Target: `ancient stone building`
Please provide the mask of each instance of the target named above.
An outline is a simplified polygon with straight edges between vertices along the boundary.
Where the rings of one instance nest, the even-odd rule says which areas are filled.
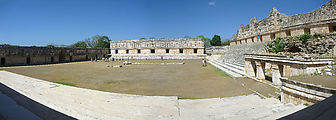
[[[42,47],[29,47],[9,46],[1,46],[0,49],[0,66],[22,65],[37,64],[57,63],[64,62],[80,61],[87,60],[91,58],[98,58],[107,57],[109,52],[109,49],[76,48],[64,48],[58,47],[54,48]]]
[[[269,41],[273,40],[278,37],[294,36],[298,36],[307,33],[311,34],[320,33],[330,33],[336,31],[336,0],[331,0],[320,8],[309,13],[301,14],[290,16],[285,15],[280,13],[277,9],[273,8],[270,13],[268,17],[259,21],[255,18],[251,19],[250,24],[246,25],[241,25],[238,30],[236,34],[233,35],[232,41],[230,45],[242,44],[254,42],[258,42]]]
[[[200,39],[194,39],[184,38],[182,39],[151,39],[133,40],[129,40],[111,41],[110,47],[111,49],[111,58],[122,59],[196,59],[205,58],[204,49],[204,42]]]

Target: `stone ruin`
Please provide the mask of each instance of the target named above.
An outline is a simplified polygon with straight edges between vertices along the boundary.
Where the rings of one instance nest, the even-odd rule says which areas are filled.
[[[191,38],[184,38],[180,39],[149,39],[133,40],[129,40],[111,41],[110,45],[111,51],[111,56],[112,58],[121,59],[198,59],[205,58],[204,48],[204,43],[201,39]]]
[[[89,48],[71,48],[57,47],[53,48],[45,47],[31,47],[11,46],[0,46],[0,66],[22,65],[39,64],[57,63],[68,62],[78,61],[89,60],[89,58],[98,58],[108,57],[109,49]]]
[[[254,42],[258,42],[269,41],[273,40],[278,37],[294,36],[298,36],[307,33],[311,34],[320,33],[330,33],[336,31],[336,0],[331,0],[325,4],[320,8],[312,12],[290,16],[280,13],[277,9],[273,8],[270,13],[267,17],[259,21],[255,18],[250,20],[250,24],[246,25],[240,25],[240,26],[236,34],[233,35],[231,45],[242,44]]]

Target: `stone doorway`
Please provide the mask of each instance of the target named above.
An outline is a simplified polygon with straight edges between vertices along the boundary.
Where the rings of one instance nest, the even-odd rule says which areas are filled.
[[[3,57],[2,59],[1,57],[1,65],[5,65],[6,61],[7,60]]]
[[[72,62],[72,56],[70,56],[70,62]]]
[[[31,61],[30,57],[27,57],[26,60],[26,64],[30,64],[31,62]]]
[[[51,63],[55,62],[54,61],[54,57],[51,57]]]

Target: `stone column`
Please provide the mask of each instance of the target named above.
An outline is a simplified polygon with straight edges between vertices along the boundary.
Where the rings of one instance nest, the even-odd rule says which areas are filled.
[[[254,63],[252,60],[245,60],[245,75],[248,77],[255,78]]]
[[[277,86],[281,86],[281,82],[280,78],[281,76],[280,69],[278,68],[280,68],[278,64],[276,64],[272,63],[272,83]]]
[[[265,67],[265,63],[260,61],[256,61],[256,66],[257,72],[256,70],[257,74],[256,72],[256,78],[260,80],[265,80],[265,76],[264,71]]]

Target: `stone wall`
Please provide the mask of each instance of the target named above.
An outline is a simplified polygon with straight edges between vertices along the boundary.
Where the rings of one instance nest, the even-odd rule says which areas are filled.
[[[336,33],[329,33],[325,34],[320,34],[317,36],[313,36],[309,39],[307,39],[307,42],[303,42],[303,40],[300,40],[300,37],[285,37],[280,39],[280,43],[282,43],[284,44],[284,48],[283,52],[285,53],[298,54],[308,54],[313,55],[313,54],[317,55],[330,56],[335,56],[333,52],[335,51],[336,41]],[[268,52],[272,50],[275,46],[276,41],[272,41],[266,48],[266,49]]]
[[[0,66],[22,65],[35,64],[44,64],[51,63],[68,62],[77,61],[88,60],[88,59],[97,57],[98,58],[107,57],[109,53],[109,49],[81,48],[67,48],[57,47],[53,48],[43,47],[30,47],[10,46],[1,46],[0,49]]]
[[[309,13],[301,14],[290,16],[285,15],[280,13],[277,9],[273,8],[270,13],[269,16],[259,21],[255,18],[250,20],[250,24],[246,25],[240,25],[240,26],[236,34],[232,36],[233,44],[242,43],[234,41],[245,41],[246,39],[257,38],[255,41],[265,41],[274,40],[276,37],[295,36],[301,35],[305,33],[315,34],[316,33],[329,33],[335,31],[336,27],[336,0],[331,0],[325,4],[320,8]]]
[[[122,59],[198,59],[205,58],[204,43],[201,39],[190,39],[185,38],[183,39],[151,39],[133,40],[129,40],[111,41],[111,58]]]
[[[312,104],[323,100],[331,96],[336,93],[336,89],[328,88],[312,84],[300,82],[298,81],[290,80],[286,78],[281,78],[282,83],[281,92],[282,90],[281,97],[281,101],[284,103],[303,104]]]
[[[216,60],[220,61],[239,64],[242,65],[244,65],[244,54],[251,53],[260,53],[264,51],[265,45],[269,44],[267,43],[269,42],[254,42],[256,43],[247,44],[243,44],[231,46],[225,47],[226,48],[220,51],[216,51],[218,52],[215,54],[220,54],[220,57]]]
[[[212,47],[208,47],[205,49],[205,53],[209,55],[223,55],[225,51],[228,51],[230,47],[231,46],[210,46]]]

